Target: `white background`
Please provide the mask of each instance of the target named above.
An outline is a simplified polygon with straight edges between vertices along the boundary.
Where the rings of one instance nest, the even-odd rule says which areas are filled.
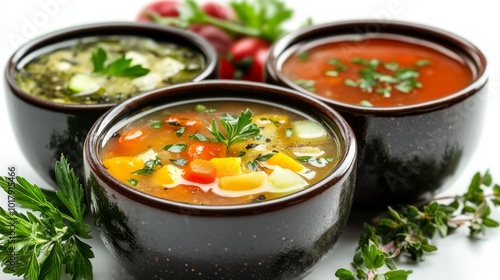
[[[500,118],[500,99],[498,95],[500,88],[500,53],[498,49],[499,25],[500,21],[497,10],[493,5],[496,1],[486,0],[465,1],[431,0],[355,0],[344,1],[310,0],[284,0],[287,4],[295,10],[294,20],[287,25],[290,30],[299,26],[310,15],[315,23],[340,20],[362,18],[384,20],[396,19],[427,24],[456,33],[473,42],[483,50],[489,59],[490,77],[487,118],[481,138],[481,144],[465,172],[458,174],[456,182],[450,189],[446,190],[446,194],[456,194],[464,192],[474,172],[490,169],[495,182],[500,183],[500,162],[496,157],[500,156],[498,125]],[[25,41],[53,30],[84,23],[123,20],[134,20],[137,13],[148,1],[103,0],[99,1],[67,0],[15,0],[13,1],[0,1],[0,66],[3,70],[10,55]],[[472,240],[467,237],[467,230],[463,229],[444,239],[437,237],[433,242],[440,250],[427,256],[425,262],[415,263],[403,257],[397,263],[402,268],[414,270],[411,279],[439,279],[443,280],[474,279],[499,279],[498,272],[500,261],[500,229],[490,230],[485,236]],[[49,186],[32,169],[28,163],[29,159],[24,157],[17,146],[7,115],[3,88],[0,88],[0,134],[2,138],[0,146],[0,175],[7,175],[7,166],[16,166],[19,175],[41,186]],[[351,218],[341,238],[329,255],[307,279],[335,279],[334,272],[341,267],[349,267],[358,239],[362,224],[366,219],[366,214],[354,213]],[[113,259],[97,237],[91,241],[96,256],[93,260],[95,279],[131,279]],[[3,192],[0,196],[0,206],[6,207],[7,199]],[[500,219],[500,209],[493,214],[496,219]],[[0,279],[16,279],[5,275],[0,275]]]

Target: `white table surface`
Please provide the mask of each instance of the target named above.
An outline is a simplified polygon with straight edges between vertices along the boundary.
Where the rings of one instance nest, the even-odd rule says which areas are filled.
[[[500,22],[497,6],[490,0],[461,1],[435,0],[359,0],[340,1],[320,0],[284,0],[287,4],[295,9],[294,20],[288,24],[289,28],[295,28],[310,15],[316,23],[357,18],[378,19],[383,23],[390,19],[395,19],[427,24],[456,33],[473,42],[483,50],[489,59],[490,80],[489,87],[487,117],[484,132],[476,137],[481,137],[481,144],[466,170],[461,174],[457,174],[457,181],[444,194],[461,194],[466,188],[474,172],[490,169],[495,182],[500,183],[500,161],[496,157],[500,156],[498,124],[500,117],[499,103],[500,77],[500,53],[498,49],[499,35],[498,27]],[[100,0],[14,0],[0,2],[0,68],[4,69],[7,59],[24,41],[54,30],[79,24],[106,21],[134,20],[137,13],[148,1],[132,0]],[[500,279],[498,272],[500,261],[500,229],[489,230],[485,236],[472,240],[467,237],[467,230],[463,229],[444,239],[437,237],[432,241],[440,250],[429,255],[424,262],[414,263],[406,258],[400,258],[398,264],[401,268],[414,270],[410,279],[466,280],[473,279]],[[365,219],[360,213],[354,213],[340,239],[327,257],[307,279],[312,280],[325,279],[336,279],[334,272],[341,267],[349,267],[361,231],[362,223]],[[7,166],[16,166],[19,175],[41,186],[48,185],[33,170],[17,145],[6,110],[3,86],[0,90],[0,128],[2,139],[0,146],[0,175],[7,176]],[[96,235],[90,242],[97,257],[93,261],[95,279],[133,279],[115,262]],[[7,199],[3,191],[0,197],[0,206],[6,207]],[[500,220],[500,208],[492,216]],[[13,277],[4,275],[0,274],[0,279],[16,279]]]

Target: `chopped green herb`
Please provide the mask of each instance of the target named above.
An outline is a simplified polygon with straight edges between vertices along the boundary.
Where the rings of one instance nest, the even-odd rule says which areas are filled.
[[[306,163],[310,161],[310,160],[314,158],[311,156],[300,156],[302,157],[298,157],[294,160],[298,160],[297,161]]]
[[[247,152],[241,151],[240,152],[238,155],[238,157],[243,157],[246,153]]]
[[[263,162],[268,160],[269,159],[273,156],[274,156],[275,153],[268,153],[270,154],[263,155],[256,158],[255,161],[259,162]]]
[[[363,101],[360,101],[359,105],[361,106],[368,107],[373,107],[373,104],[370,102],[366,100],[361,100]]]
[[[388,62],[390,63],[385,63],[384,65],[385,69],[392,71],[395,71],[399,68],[399,64],[395,62]]]
[[[187,165],[187,159],[183,158],[178,158],[180,159],[170,159],[170,161],[178,166],[183,166]]]
[[[131,178],[125,181],[127,182],[134,186],[137,186],[138,182],[138,180],[134,178]]]
[[[253,139],[256,140],[261,140],[265,137],[264,136],[259,134],[259,135],[254,136]]]
[[[162,166],[161,161],[162,160],[158,157],[154,158],[156,159],[150,159],[146,161],[144,167],[138,170],[132,172],[132,174],[137,175],[147,175],[156,173],[154,168],[157,166]]]
[[[353,87],[358,87],[358,83],[351,79],[345,79],[344,82],[345,85]]]
[[[159,122],[154,122],[156,123],[152,123],[151,126],[152,127],[158,129],[162,127],[163,125],[163,123]]]
[[[194,140],[198,140],[199,141],[204,142],[208,141],[208,137],[207,139],[205,136],[198,132],[197,132],[194,134],[189,135],[189,138]]]
[[[195,111],[198,112],[203,112],[207,110],[206,106],[202,105],[203,104],[199,104],[195,106]]]
[[[268,153],[270,154],[262,155],[261,155],[254,159],[256,160],[247,163],[247,168],[252,171],[256,171],[258,170],[259,162],[263,162],[266,161],[273,156],[274,156],[275,153]]]
[[[184,133],[186,130],[187,129],[183,126],[179,127],[176,131],[175,129],[176,135],[177,137],[181,137]]]
[[[315,85],[315,81],[314,80],[310,80],[298,79],[294,81],[294,83],[301,87],[302,87],[310,91],[316,91]]]
[[[184,144],[168,144],[170,145],[167,145],[162,149],[173,153],[180,153],[186,150],[187,146]]]
[[[107,65],[106,64],[108,57],[106,52],[102,47],[98,47],[97,51],[92,53],[92,57],[91,57],[94,69],[93,72],[100,74],[114,76],[118,76],[135,78],[143,76],[149,73],[150,70],[139,65],[131,66],[132,59],[127,59],[123,54],[121,58],[115,60]]]
[[[302,62],[308,61],[307,60],[309,57],[309,53],[307,51],[303,51],[299,53],[298,56],[299,60]]]
[[[328,70],[323,73],[327,76],[333,77],[337,77],[339,76],[339,72],[335,70]]]
[[[417,67],[421,67],[431,64],[431,61],[428,59],[420,59],[422,60],[418,60],[415,64]]]
[[[288,137],[292,137],[293,133],[293,129],[291,128],[286,128],[285,131],[285,136]]]
[[[334,162],[335,158],[334,160],[334,157],[331,156],[327,156],[326,155],[325,160],[329,162]]]
[[[272,123],[277,127],[281,126],[280,125],[280,122],[278,121],[273,120],[269,118],[260,118],[260,120],[264,121],[268,121]]]

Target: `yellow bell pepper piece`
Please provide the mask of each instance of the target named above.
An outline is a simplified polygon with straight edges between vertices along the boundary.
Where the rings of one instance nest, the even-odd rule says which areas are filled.
[[[138,179],[138,175],[134,175],[131,173],[144,167],[144,161],[139,159],[135,157],[130,157],[124,156],[122,157],[116,157],[104,160],[102,164],[106,167],[108,172],[114,177],[120,181],[125,182],[131,178]]]
[[[292,158],[280,152],[278,152],[266,161],[267,164],[272,165],[280,166],[281,168],[288,169],[292,171],[297,172],[301,171],[304,167],[298,162]]]
[[[260,172],[244,173],[237,175],[227,176],[219,178],[219,187],[224,190],[235,191],[240,191],[254,189],[259,187],[263,185],[265,178],[266,180],[267,174],[261,170]]]
[[[226,176],[237,175],[242,173],[241,162],[241,158],[239,157],[229,157],[225,158],[212,158],[210,161],[216,165],[217,169],[217,178],[222,178],[220,177]]]

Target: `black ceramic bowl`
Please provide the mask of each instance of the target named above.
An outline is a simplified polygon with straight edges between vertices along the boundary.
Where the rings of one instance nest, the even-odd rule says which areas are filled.
[[[98,120],[89,133],[84,145],[84,159],[86,191],[96,226],[105,245],[127,270],[141,279],[292,279],[304,277],[332,248],[341,233],[349,214],[354,191],[355,177],[356,145],[353,133],[343,118],[328,106],[304,94],[278,87],[262,84],[220,80],[178,85],[125,101],[111,110]],[[220,206],[198,205],[180,203],[158,198],[136,190],[114,179],[101,164],[101,148],[111,132],[127,123],[126,119],[152,107],[183,103],[195,103],[208,98],[212,100],[247,100],[291,108],[310,115],[324,125],[339,137],[343,152],[338,166],[322,180],[306,189],[284,197],[251,204]]]
[[[401,203],[411,203],[429,198],[435,193],[450,185],[454,178],[468,163],[476,148],[482,127],[486,101],[485,95],[487,88],[487,60],[478,48],[463,38],[442,30],[417,24],[393,21],[383,23],[373,20],[356,20],[328,23],[307,28],[288,34],[273,45],[266,67],[267,82],[295,89],[326,102],[335,109],[348,121],[355,133],[359,146],[356,191],[353,207],[360,209],[373,209]],[[395,107],[365,107],[344,103],[318,95],[301,87],[284,77],[280,71],[280,67],[291,51],[301,45],[315,40],[332,38],[342,36],[351,40],[353,36],[367,36],[374,38],[381,36],[404,36],[419,44],[429,43],[452,52],[466,60],[474,74],[473,82],[461,90],[442,98],[418,104]]]
[[[73,27],[50,33],[32,40],[18,49],[10,58],[6,67],[4,76],[7,107],[17,141],[21,149],[35,170],[47,181],[55,183],[53,166],[63,152],[79,176],[82,174],[82,152],[83,142],[91,126],[103,113],[111,108],[116,104],[84,105],[60,104],[37,98],[23,91],[16,83],[14,75],[18,66],[26,57],[40,49],[65,41],[88,37],[124,35],[131,35],[154,39],[159,42],[169,42],[181,44],[200,51],[206,60],[206,68],[192,80],[197,81],[215,77],[217,61],[215,51],[210,44],[200,37],[191,33],[178,29],[149,24],[126,22],[112,22],[110,23],[99,23]]]

